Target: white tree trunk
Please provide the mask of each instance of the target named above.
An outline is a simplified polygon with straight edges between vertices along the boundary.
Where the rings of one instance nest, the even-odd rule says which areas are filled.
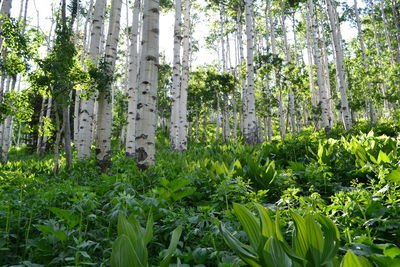
[[[181,151],[187,150],[187,131],[188,127],[187,112],[187,100],[189,84],[189,78],[190,66],[189,62],[190,56],[190,18],[191,0],[185,0],[184,4],[185,6],[184,18],[183,31],[183,47],[182,70],[182,78],[180,91],[179,106],[179,139],[178,150]]]
[[[359,14],[358,6],[357,4],[357,0],[354,0],[354,8],[355,12],[358,35],[358,36],[360,47],[362,53],[363,59],[364,68],[369,71],[369,65],[368,58],[366,54],[363,36]],[[369,109],[370,119],[371,123],[376,123],[377,120],[375,107],[373,102],[371,98],[367,97],[365,101],[367,106],[367,109]],[[368,91],[372,93],[372,88],[371,83],[367,82]]]
[[[255,97],[254,80],[255,76],[254,71],[254,36],[253,13],[253,0],[245,0],[246,25],[247,47],[247,82],[246,99],[247,103],[245,112],[244,113],[244,136],[246,144],[250,145],[259,143],[259,139],[258,134],[256,118],[255,101]]]
[[[137,109],[138,75],[138,45],[139,23],[140,8],[141,2],[140,0],[135,0],[133,12],[133,17],[131,33],[130,46],[130,52],[128,82],[128,114],[127,119],[128,125],[127,125],[126,148],[126,156],[133,158],[135,157],[136,143],[136,117]]]
[[[295,94],[292,88],[293,88],[293,84],[289,83],[288,86],[290,88],[288,94],[288,99],[289,115],[291,130],[293,137],[296,133],[296,125],[295,114],[296,116],[295,107]],[[281,20],[283,36],[285,52],[285,58],[288,63],[292,61],[290,53],[290,50],[287,36],[285,19],[286,20],[284,8],[282,6],[282,11]]]
[[[322,114],[322,120],[324,128],[326,133],[329,133],[331,130],[330,111],[330,107],[327,89],[325,85],[325,82],[323,73],[322,56],[320,48],[320,43],[321,41],[318,36],[318,26],[315,21],[314,9],[314,5],[313,0],[308,0],[308,4],[311,28],[312,39],[314,56],[314,62],[316,65],[319,91],[320,93],[320,102]]]
[[[112,117],[112,107],[109,99],[112,85],[110,83],[99,91],[98,105],[98,118],[96,142],[96,157],[100,167],[104,171],[108,169],[111,164],[111,139]],[[116,62],[120,28],[120,24],[122,0],[112,0],[110,19],[105,51],[105,61],[108,66],[108,75],[114,75],[115,64]]]
[[[155,163],[155,144],[156,122],[156,108],[158,81],[159,47],[159,12],[160,6],[158,0],[147,0],[144,4],[142,47],[139,76],[139,93],[137,115],[136,139],[137,143],[136,154],[138,167],[143,170],[146,169]]]
[[[182,23],[182,5],[181,0],[175,0],[175,15],[174,36],[173,59],[173,65],[172,88],[172,95],[171,99],[172,103],[171,114],[170,140],[171,150],[178,151],[179,141],[179,119],[180,101],[181,79],[181,74],[182,70],[181,61],[181,49],[182,35],[181,31]]]
[[[94,114],[95,96],[91,95],[88,99],[81,99],[80,113],[79,118],[79,127],[77,145],[77,155],[79,160],[82,160],[90,158],[91,150],[91,146],[94,134]],[[93,17],[91,37],[90,36],[89,58],[95,66],[98,66],[101,42],[102,35],[104,24],[104,15],[106,4],[106,0],[96,0]]]
[[[282,90],[278,75],[278,71],[275,69],[273,73],[273,82],[278,91],[277,97],[278,101],[278,110],[279,126],[280,134],[281,138],[285,138],[286,134],[284,123],[283,101],[282,100]],[[275,21],[274,21],[272,16],[272,12],[269,12],[269,16],[270,24],[271,45],[272,53],[273,55],[277,55],[276,45],[275,30]]]
[[[335,50],[335,59],[338,84],[339,91],[341,95],[341,111],[343,123],[345,130],[348,130],[352,128],[352,124],[350,111],[348,101],[347,93],[348,87],[345,75],[344,55],[343,48],[341,31],[337,11],[336,3],[331,0],[326,0],[327,4],[328,14],[331,28],[333,43]]]

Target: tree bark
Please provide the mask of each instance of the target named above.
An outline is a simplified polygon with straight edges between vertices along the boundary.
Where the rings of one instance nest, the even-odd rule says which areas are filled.
[[[172,94],[171,100],[172,102],[171,115],[170,140],[170,149],[174,151],[178,150],[179,142],[179,120],[180,100],[181,78],[182,69],[181,62],[181,49],[182,35],[181,31],[182,23],[181,19],[182,15],[182,5],[181,0],[175,0],[175,14],[174,35],[173,62],[172,90],[171,92]]]
[[[341,111],[343,123],[345,130],[348,130],[352,128],[351,114],[350,113],[347,93],[348,87],[345,75],[344,55],[343,48],[341,31],[337,11],[336,3],[331,0],[326,0],[327,4],[328,14],[331,28],[333,43],[335,51],[335,59],[338,84],[339,91],[341,96]]]
[[[255,104],[254,81],[255,76],[254,71],[254,36],[253,13],[253,0],[245,0],[246,22],[247,49],[247,82],[246,99],[247,103],[246,108],[244,115],[244,137],[246,145],[251,145],[256,144],[260,142],[258,135],[256,116]]]
[[[159,0],[147,0],[144,4],[143,26],[141,62],[140,64],[141,68],[139,72],[139,93],[137,115],[137,121],[136,136],[137,144],[136,153],[138,166],[141,170],[145,170],[155,163],[155,143],[156,121],[156,108],[158,81],[159,51],[159,14],[160,4]]]
[[[138,45],[139,23],[140,8],[141,0],[135,0],[132,18],[133,18],[131,31],[130,48],[129,72],[128,77],[128,114],[127,119],[128,123],[127,127],[126,146],[126,156],[131,158],[135,158],[136,142],[136,134],[135,136],[136,128],[137,99],[138,87]]]
[[[308,0],[308,4],[311,28],[311,32],[312,38],[314,57],[314,63],[316,64],[318,83],[320,98],[320,103],[322,115],[322,120],[324,128],[326,133],[330,133],[332,127],[330,119],[330,107],[327,88],[326,87],[323,73],[322,56],[319,43],[323,41],[318,37],[318,26],[315,21],[314,4],[312,0]]]
[[[109,99],[112,88],[112,83],[108,83],[104,88],[100,88],[98,102],[99,107],[98,112],[98,120],[96,142],[96,158],[101,169],[104,173],[111,165],[111,139],[112,117],[112,106]],[[115,67],[119,37],[121,12],[122,0],[112,0],[110,19],[105,51],[105,60],[108,69],[107,74],[111,77],[113,76]]]
[[[94,117],[95,93],[91,93],[88,99],[81,99],[81,105],[79,119],[79,126],[77,148],[77,155],[79,160],[84,160],[90,158],[91,152],[91,146],[93,138],[94,128]],[[89,58],[92,62],[91,63],[96,67],[98,66],[102,33],[102,30],[104,26],[104,13],[106,4],[106,0],[96,0],[94,8],[94,12],[92,24],[92,29],[90,41],[89,54]]]
[[[187,100],[189,85],[189,81],[190,65],[189,61],[190,57],[190,18],[191,4],[190,0],[185,0],[184,4],[185,6],[184,14],[183,35],[183,47],[182,70],[182,78],[180,90],[179,107],[179,139],[178,150],[183,151],[187,150],[187,136],[188,122],[187,118],[188,114],[187,109]]]

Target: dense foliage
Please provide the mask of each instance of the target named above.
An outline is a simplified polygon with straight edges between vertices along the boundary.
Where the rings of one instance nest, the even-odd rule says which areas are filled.
[[[400,159],[400,140],[395,125],[383,124],[372,130],[366,125],[360,125],[349,134],[336,129],[329,137],[322,133],[304,132],[293,138],[282,141],[276,140],[253,147],[227,143],[218,146],[192,143],[188,152],[178,153],[170,152],[165,132],[159,132],[157,140],[157,164],[145,172],[139,171],[131,160],[125,158],[116,142],[114,148],[113,166],[108,175],[97,171],[94,159],[88,162],[76,162],[70,172],[62,171],[58,177],[53,176],[51,154],[39,158],[35,155],[27,155],[25,147],[12,149],[9,162],[0,168],[1,191],[0,198],[0,264],[24,266],[109,266],[113,244],[117,237],[118,216],[130,227],[126,217],[133,216],[129,221],[142,234],[140,224],[152,229],[146,240],[149,265],[158,266],[166,258],[172,262],[181,262],[182,266],[240,266],[244,264],[239,257],[225,242],[220,232],[221,226],[243,243],[252,242],[252,236],[247,234],[249,227],[232,204],[239,203],[249,211],[256,211],[254,204],[269,208],[268,215],[281,231],[283,239],[291,245],[293,231],[299,236],[301,217],[306,214],[305,220],[313,221],[317,230],[322,225],[323,236],[332,235],[322,222],[331,219],[337,227],[338,253],[332,255],[333,262],[340,262],[345,252],[350,250],[377,266],[397,266],[400,261],[400,190],[400,170],[398,166]],[[182,232],[181,236],[171,237],[171,232],[178,227]],[[167,251],[170,241],[176,244],[176,249]],[[253,222],[259,224],[258,211]],[[120,234],[125,232],[119,225],[118,230]],[[358,260],[349,254],[346,258]]]

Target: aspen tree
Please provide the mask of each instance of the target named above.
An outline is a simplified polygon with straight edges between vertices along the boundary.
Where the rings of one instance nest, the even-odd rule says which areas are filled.
[[[90,157],[91,151],[91,146],[93,138],[93,125],[94,113],[95,97],[93,93],[88,99],[81,99],[81,105],[79,119],[79,126],[77,148],[77,155],[79,160],[87,159]],[[88,57],[91,62],[90,63],[97,67],[99,62],[100,47],[101,43],[102,30],[104,26],[104,13],[106,5],[106,0],[97,0],[94,6],[93,17]]]
[[[171,150],[177,150],[179,142],[179,109],[180,99],[181,77],[182,70],[181,61],[181,50],[182,34],[181,30],[182,26],[182,22],[181,18],[182,14],[182,5],[181,0],[175,0],[175,13],[174,36],[173,59],[173,69],[171,97],[172,104],[171,111],[170,144]]]
[[[345,130],[348,130],[352,128],[351,114],[350,113],[347,94],[348,87],[345,75],[344,55],[343,50],[342,38],[339,20],[338,16],[337,11],[336,3],[332,0],[326,0],[331,31],[332,33],[332,38],[335,51],[335,58],[338,86],[341,98],[341,112],[343,123]]]
[[[156,109],[158,78],[159,50],[159,16],[160,4],[159,0],[146,0],[144,3],[143,18],[142,49],[140,63],[141,68],[139,71],[139,92],[137,114],[136,139],[137,141],[136,154],[138,167],[143,171],[155,163],[155,144],[156,122]]]
[[[96,157],[102,171],[106,171],[111,165],[111,139],[112,117],[112,106],[109,98],[110,96],[112,83],[108,83],[104,88],[99,88],[98,105],[98,116],[96,142]],[[111,11],[108,33],[105,51],[106,75],[113,76],[115,67],[119,37],[121,12],[122,0],[112,0]]]
[[[328,93],[325,82],[324,77],[324,72],[322,63],[322,55],[320,47],[322,40],[318,36],[319,32],[318,27],[315,20],[314,5],[313,0],[308,0],[308,5],[310,20],[310,26],[312,41],[314,60],[314,64],[316,65],[319,91],[320,97],[320,102],[322,114],[322,122],[326,133],[330,132],[332,127],[330,117],[330,106],[329,102]]]
[[[184,0],[185,9],[184,11],[183,36],[183,47],[182,70],[182,78],[180,90],[179,107],[179,139],[178,150],[183,151],[187,149],[187,131],[188,127],[187,112],[187,99],[189,84],[189,79],[190,65],[189,61],[190,57],[190,14],[191,4],[190,0]]]
[[[254,83],[255,76],[254,71],[254,36],[253,13],[253,0],[245,0],[246,25],[247,47],[247,81],[246,98],[246,109],[244,113],[244,136],[246,144],[250,145],[259,143],[257,124],[256,119]]]
[[[141,1],[139,0],[135,0],[133,12],[132,17],[132,24],[130,40],[130,52],[128,79],[128,115],[127,119],[128,125],[127,125],[126,148],[126,154],[128,157],[135,158],[136,141],[136,137],[135,133],[136,129],[136,117],[138,85],[138,44],[139,24],[139,20]]]
[[[370,68],[367,55],[365,49],[364,39],[361,27],[361,25],[359,13],[357,0],[354,0],[354,8],[356,19],[357,30],[358,34],[358,38],[362,55],[363,59],[364,68],[367,70],[371,69]],[[373,101],[368,97],[366,97],[365,101],[367,105],[367,108],[369,108],[369,113],[370,119],[372,123],[376,123],[377,119],[375,107]],[[372,93],[372,88],[371,84],[367,82],[368,91]]]

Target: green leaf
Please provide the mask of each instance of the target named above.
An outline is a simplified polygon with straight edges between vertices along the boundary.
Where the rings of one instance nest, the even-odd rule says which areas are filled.
[[[293,266],[293,264],[291,260],[285,252],[281,244],[281,242],[274,237],[272,237],[268,240],[269,248],[270,252],[275,266],[285,267],[289,267]]]
[[[60,230],[56,230],[51,227],[47,225],[40,225],[36,226],[42,233],[47,234],[51,234],[58,238],[61,241],[65,241],[68,237],[68,236],[64,231]]]
[[[76,226],[79,222],[79,217],[75,215],[70,213],[70,211],[69,211],[55,207],[48,207],[47,209],[49,210],[61,219],[66,221],[68,228],[71,229]]]
[[[244,261],[248,264],[253,267],[261,267],[263,266],[259,264],[259,259],[255,251],[252,247],[246,245],[241,242],[232,235],[221,225],[219,227],[221,234],[222,234],[225,241],[230,248],[235,251],[236,254]]]
[[[389,246],[391,247],[386,247],[384,250],[384,254],[385,256],[389,256],[392,260],[393,259],[396,257],[400,256],[400,248],[399,248],[395,246]]]
[[[308,239],[307,228],[305,222],[305,220],[299,215],[295,213],[291,212],[291,216],[294,221],[295,225],[295,233],[293,243],[294,241],[294,249],[295,251],[300,257],[305,258],[307,254],[309,247],[309,243]]]
[[[387,177],[388,180],[394,183],[399,184],[400,184],[400,168],[397,169],[392,171]]]
[[[321,224],[322,230],[324,234],[324,249],[322,255],[322,264],[327,264],[332,261],[332,260],[336,255],[338,251],[339,247],[340,234],[336,226],[331,219],[327,217],[322,215],[318,215],[317,218],[320,224]]]
[[[377,160],[378,164],[381,164],[382,162],[385,163],[389,163],[391,162],[388,156],[383,151],[379,151],[378,159]]]
[[[153,226],[154,224],[153,217],[152,213],[150,213],[147,222],[145,232],[143,237],[144,241],[144,246],[148,246],[147,245],[151,240],[153,236]]]
[[[261,230],[260,226],[254,215],[246,208],[239,204],[235,203],[234,202],[233,207],[237,216],[241,224],[248,236],[250,241],[251,246],[257,251],[258,251],[261,244],[262,239]]]
[[[350,250],[346,253],[346,254],[341,264],[341,267],[365,267],[360,261],[358,257]]]
[[[131,266],[144,267],[148,267],[144,265],[143,265],[140,260],[133,246],[129,237],[124,234],[121,234],[114,243],[112,248],[111,261],[111,267],[127,267]]]
[[[173,254],[175,251],[177,247],[180,237],[182,233],[182,226],[178,226],[172,233],[172,235],[169,247],[168,248],[165,256],[163,260],[161,261],[160,266],[161,267],[168,267]]]
[[[268,238],[274,235],[275,235],[275,227],[274,223],[269,216],[265,208],[261,205],[257,203],[255,203],[256,206],[258,210],[261,220],[261,233],[264,238]]]
[[[317,224],[313,216],[309,215],[306,215],[305,219],[305,223],[307,228],[307,236],[309,243],[309,252],[311,253],[312,259],[308,258],[310,261],[311,259],[315,266],[320,266],[322,258],[322,254],[324,249],[324,240],[320,226]]]

